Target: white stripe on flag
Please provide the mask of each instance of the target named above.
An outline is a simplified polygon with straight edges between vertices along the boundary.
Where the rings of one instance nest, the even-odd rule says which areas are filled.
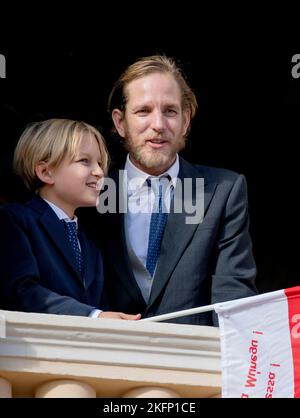
[[[227,302],[215,304],[215,309],[219,316],[222,359],[222,397],[294,397],[294,380],[293,359],[289,323],[288,301],[283,290],[278,291]]]

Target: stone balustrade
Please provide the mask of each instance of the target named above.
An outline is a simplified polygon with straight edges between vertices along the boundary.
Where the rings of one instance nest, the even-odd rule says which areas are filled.
[[[221,390],[221,359],[218,328],[173,324],[169,323],[139,322],[69,316],[0,311],[0,397],[27,397],[58,398],[62,397],[91,398],[95,397],[118,398],[144,398],[219,397]]]

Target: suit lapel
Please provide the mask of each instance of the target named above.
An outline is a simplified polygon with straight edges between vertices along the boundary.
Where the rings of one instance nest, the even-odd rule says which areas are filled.
[[[199,225],[198,223],[194,224],[186,224],[186,217],[192,216],[185,211],[186,206],[182,204],[182,209],[181,213],[175,213],[172,206],[168,219],[161,246],[161,251],[156,270],[148,306],[152,305],[166,284],[192,237]],[[217,183],[206,181],[205,175],[200,173],[195,167],[184,160],[180,157],[180,170],[178,176],[183,185],[182,191],[184,191],[184,179],[188,178],[192,179],[194,187],[196,183],[196,178],[204,177],[204,217],[207,210],[215,190]],[[174,198],[180,199],[182,195],[186,198],[176,186],[174,193]],[[192,195],[190,204],[195,205],[195,194]]]

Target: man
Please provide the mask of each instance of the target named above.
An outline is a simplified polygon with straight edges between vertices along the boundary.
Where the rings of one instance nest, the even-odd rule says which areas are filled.
[[[248,216],[246,183],[243,176],[228,170],[192,165],[177,155],[184,148],[191,121],[195,114],[197,106],[196,98],[174,61],[164,56],[144,57],[128,67],[116,83],[110,95],[109,106],[116,131],[123,140],[128,153],[124,171],[121,177],[118,172],[112,175],[121,191],[125,205],[119,202],[117,213],[109,213],[103,217],[107,233],[102,232],[105,241],[106,279],[111,309],[132,313],[141,313],[143,318],[257,294],[254,283],[256,272],[248,229]],[[168,322],[207,325],[217,325],[217,318],[209,312],[179,318]],[[191,215],[191,207],[196,207],[195,220]],[[158,179],[162,180],[154,190],[153,186]],[[162,182],[165,186],[162,193]]]

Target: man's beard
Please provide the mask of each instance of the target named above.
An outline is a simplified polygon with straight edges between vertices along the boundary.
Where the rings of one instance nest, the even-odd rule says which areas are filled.
[[[157,149],[151,149],[144,144],[139,146],[133,145],[130,139],[128,138],[124,140],[124,145],[126,149],[130,154],[135,161],[136,161],[142,166],[148,169],[153,169],[170,164],[170,166],[175,159],[176,154],[180,151],[185,148],[186,139],[184,138],[177,142],[176,145],[171,148],[165,150]]]

